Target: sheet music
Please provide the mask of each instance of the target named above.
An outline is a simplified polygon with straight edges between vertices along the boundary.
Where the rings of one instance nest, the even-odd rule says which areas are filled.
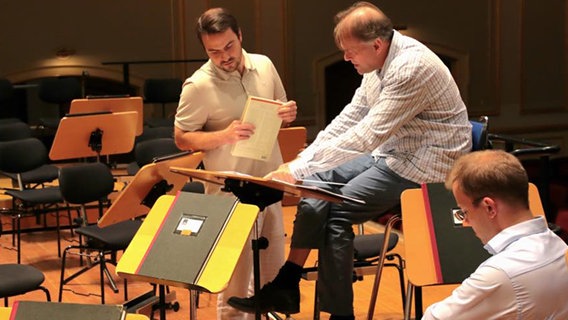
[[[245,123],[252,123],[255,127],[255,132],[249,139],[239,141],[234,144],[231,153],[233,156],[244,157],[259,160],[268,160],[272,153],[282,121],[277,112],[278,107],[282,105],[282,102],[251,96],[249,96],[242,116],[241,121]]]

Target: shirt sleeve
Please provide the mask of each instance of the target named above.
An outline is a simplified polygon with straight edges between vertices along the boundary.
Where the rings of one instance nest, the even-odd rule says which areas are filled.
[[[449,297],[428,307],[422,319],[424,320],[461,319],[482,319],[499,318],[510,312],[514,303],[515,295],[507,275],[501,270],[490,267],[479,267],[473,274],[462,283],[459,287],[455,289]]]
[[[199,93],[199,88],[192,82],[187,79],[183,86],[175,117],[175,126],[184,131],[194,131],[201,130],[205,125],[208,119],[208,110],[205,103],[201,98],[202,94]]]

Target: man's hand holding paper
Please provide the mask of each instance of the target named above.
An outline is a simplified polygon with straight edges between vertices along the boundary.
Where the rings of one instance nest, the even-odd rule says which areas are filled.
[[[283,104],[277,109],[277,113],[278,115],[282,120],[283,124],[287,126],[289,124],[295,120],[297,115],[297,106],[295,101],[291,100]]]
[[[233,120],[227,128],[223,130],[224,135],[225,137],[226,143],[230,144],[234,144],[238,141],[245,140],[249,139],[254,133],[255,126],[251,123],[243,123],[239,120]]]

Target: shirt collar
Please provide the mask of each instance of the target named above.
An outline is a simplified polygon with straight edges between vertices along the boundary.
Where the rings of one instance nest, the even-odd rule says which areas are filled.
[[[218,77],[223,80],[227,80],[230,78],[234,76],[241,78],[241,77],[238,71],[228,72],[225,71],[218,67],[212,63],[211,63]],[[252,71],[256,69],[256,67],[249,57],[248,53],[243,49],[242,50],[242,57],[245,68],[245,73]]]
[[[509,227],[500,232],[491,239],[488,242],[484,247],[490,254],[494,255],[502,251],[512,243],[523,237],[533,234],[545,232],[547,228],[546,222],[542,216],[540,216]]]
[[[398,32],[399,31],[393,30],[393,36],[389,47],[389,51],[386,58],[382,68],[376,71],[378,76],[381,78],[385,75],[385,71],[389,66],[392,61],[397,54],[400,49],[400,45],[401,37],[403,37],[403,35]]]

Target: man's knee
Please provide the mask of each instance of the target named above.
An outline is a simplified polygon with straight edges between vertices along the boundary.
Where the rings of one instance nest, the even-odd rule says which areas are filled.
[[[295,218],[291,245],[295,248],[318,248],[324,242],[325,234],[325,230],[327,223],[328,212],[329,205],[322,201],[313,201],[313,199],[303,199],[298,205],[298,209]]]

